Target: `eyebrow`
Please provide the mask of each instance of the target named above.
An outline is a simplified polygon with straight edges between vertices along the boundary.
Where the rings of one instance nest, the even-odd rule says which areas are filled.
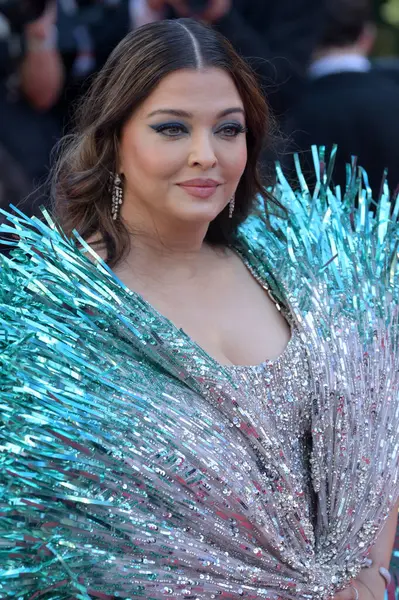
[[[158,114],[167,114],[179,117],[192,118],[193,114],[182,110],[170,109],[162,109],[156,110],[152,112],[148,115],[148,118]],[[221,118],[229,115],[235,113],[240,113],[245,115],[245,111],[240,107],[233,107],[224,110],[217,114],[217,118]]]

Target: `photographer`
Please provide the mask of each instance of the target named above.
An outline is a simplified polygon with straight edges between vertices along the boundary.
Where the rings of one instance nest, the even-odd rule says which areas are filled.
[[[38,213],[38,205],[46,201],[38,191],[33,192],[39,183],[46,177],[51,149],[59,137],[61,129],[59,119],[52,109],[56,103],[63,87],[64,71],[61,58],[57,49],[56,10],[56,1],[47,3],[40,0],[31,0],[25,3],[18,0],[6,0],[0,3],[0,12],[3,25],[3,34],[0,44],[2,63],[0,75],[0,149],[22,174],[27,184],[23,186],[24,192],[19,195],[20,202],[28,192],[29,197],[23,208],[29,213]],[[4,182],[9,177],[5,167],[6,161],[1,161],[0,182]],[[16,201],[17,190],[14,194],[10,193],[10,200]],[[7,204],[7,198],[3,197],[2,202]]]
[[[26,24],[24,29],[25,49],[25,55],[19,70],[20,78],[20,90],[33,107],[39,110],[47,110],[55,104],[63,87],[64,73],[62,61],[57,48],[57,31],[56,26],[57,8],[56,1],[52,0],[47,6],[43,14],[33,22]]]
[[[305,80],[307,66],[312,52],[317,42],[324,15],[323,3],[318,0],[146,0],[152,9],[170,11],[169,16],[193,16],[211,24],[230,40],[236,50],[248,60],[260,77],[266,95],[275,115],[282,119],[297,100]]]

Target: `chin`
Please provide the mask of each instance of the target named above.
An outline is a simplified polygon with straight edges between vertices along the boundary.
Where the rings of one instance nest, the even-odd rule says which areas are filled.
[[[215,211],[213,212],[209,211],[207,212],[195,213],[180,215],[180,220],[188,224],[195,225],[193,224],[204,225],[209,225],[218,215],[220,211]]]
[[[183,221],[188,222],[193,224],[197,222],[202,224],[207,223],[208,224],[216,218],[224,208],[224,206],[216,205],[213,203],[205,203],[200,206],[195,206],[187,207],[187,210],[182,211],[180,206],[180,210],[175,213],[178,218]]]

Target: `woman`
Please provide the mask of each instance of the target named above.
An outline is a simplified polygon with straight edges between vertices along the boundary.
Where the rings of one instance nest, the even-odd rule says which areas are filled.
[[[341,204],[328,190],[328,177],[320,167],[321,180],[312,200],[301,177],[303,190],[295,196],[280,173],[276,201],[262,188],[257,172],[259,152],[270,125],[267,109],[250,70],[221,36],[190,19],[145,25],[120,43],[95,81],[81,111],[78,131],[65,145],[53,180],[59,227],[9,215],[9,229],[20,238],[12,260],[1,262],[1,385],[3,470],[1,583],[8,598],[252,598],[283,599],[356,598],[367,600],[383,598],[396,519],[398,423],[398,279],[395,258],[395,224],[386,195],[381,200],[378,222],[369,214],[367,193],[358,194],[358,210],[353,210],[356,180]]]

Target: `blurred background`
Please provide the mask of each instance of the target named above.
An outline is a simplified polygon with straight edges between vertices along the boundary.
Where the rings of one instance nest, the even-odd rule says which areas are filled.
[[[396,56],[399,52],[399,0],[374,0],[374,12],[377,24],[378,24],[378,33],[376,45],[374,51],[375,55],[386,56]]]
[[[377,205],[383,179],[387,175],[392,196],[399,190],[399,0],[0,0],[0,208],[6,209],[12,202],[30,215],[41,216],[40,206],[51,204],[45,183],[52,163],[52,150],[59,139],[73,127],[73,114],[92,77],[101,67],[114,47],[129,31],[154,20],[189,16],[206,21],[225,35],[254,68],[270,105],[276,125],[275,143],[264,150],[262,164],[267,183],[272,183],[273,161],[278,157],[288,173],[294,173],[292,152],[299,152],[305,173],[311,182],[314,171],[310,149],[312,144],[324,145],[328,154],[334,144],[338,144],[337,166],[333,183],[344,193],[347,182],[347,164],[355,161],[355,155],[368,174],[368,181]],[[399,544],[392,563],[393,582],[389,590],[389,600],[399,599]],[[0,244],[0,251],[7,252],[7,246]]]
[[[48,176],[53,146],[73,125],[74,110],[94,74],[99,70],[116,44],[132,29],[157,19],[190,16],[203,19],[228,37],[238,51],[249,60],[258,74],[276,121],[278,132],[274,146],[265,150],[263,161],[264,172],[270,183],[274,160],[279,157],[288,173],[294,173],[292,155],[294,151],[303,153],[303,169],[311,180],[314,166],[309,149],[312,144],[323,144],[329,149],[336,142],[339,148],[335,182],[345,188],[347,164],[355,154],[368,173],[374,197],[378,201],[384,167],[388,168],[389,183],[394,193],[399,183],[399,118],[396,110],[399,92],[399,0],[0,0],[0,206],[4,208],[10,203],[17,204],[29,213],[40,215],[39,205],[48,203],[48,193],[43,185]]]

